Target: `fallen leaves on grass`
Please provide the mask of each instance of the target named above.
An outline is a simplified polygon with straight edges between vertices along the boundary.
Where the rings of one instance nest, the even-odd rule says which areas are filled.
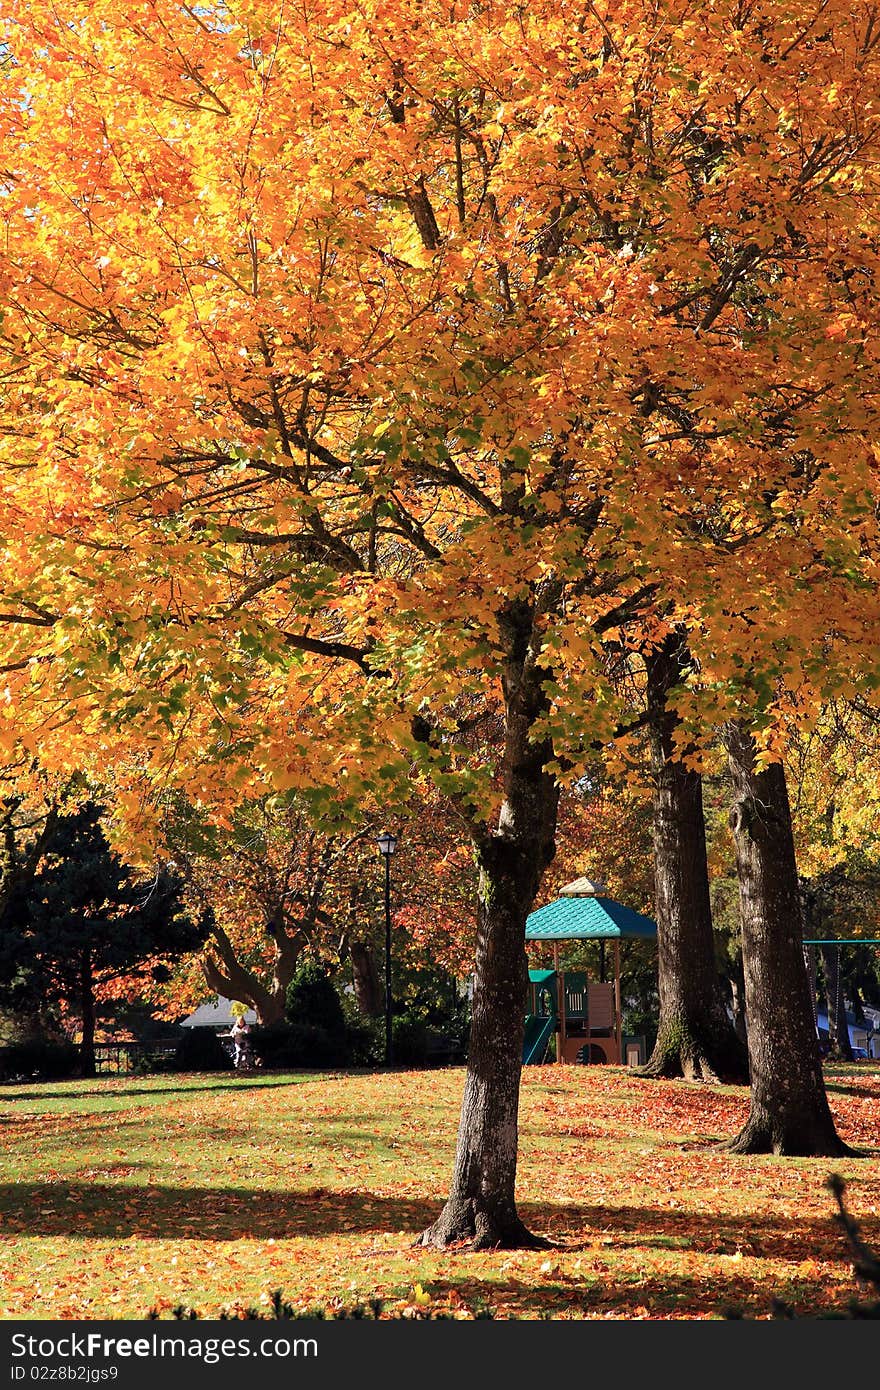
[[[519,1199],[524,1220],[553,1243],[551,1252],[433,1251],[412,1248],[413,1234],[437,1216],[451,1169],[462,1082],[461,1071],[280,1079],[212,1091],[209,1079],[188,1078],[177,1092],[164,1078],[140,1079],[130,1096],[118,1082],[53,1084],[41,1111],[40,1088],[7,1092],[0,1184],[0,1316],[60,1318],[141,1317],[152,1307],[197,1306],[205,1316],[257,1304],[278,1289],[299,1310],[380,1299],[389,1307],[469,1317],[491,1309],[497,1317],[616,1318],[718,1317],[730,1309],[768,1317],[775,1297],[804,1313],[843,1303],[853,1291],[850,1256],[834,1223],[824,1182],[832,1166],[850,1179],[853,1211],[869,1241],[877,1241],[880,1182],[874,1163],[735,1157],[713,1145],[741,1125],[748,1106],[747,1090],[650,1081],[617,1068],[529,1068],[524,1074]],[[841,1133],[852,1145],[874,1145],[880,1113],[880,1075],[869,1068],[830,1071],[829,1095]]]

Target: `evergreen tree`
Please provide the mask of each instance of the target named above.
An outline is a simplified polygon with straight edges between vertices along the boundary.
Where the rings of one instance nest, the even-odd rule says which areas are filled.
[[[95,1074],[96,987],[112,979],[163,968],[155,958],[171,959],[198,948],[206,937],[207,921],[193,922],[182,907],[182,881],[176,873],[163,870],[146,883],[110,848],[101,824],[102,807],[89,802],[73,813],[59,816],[36,873],[14,895],[0,924],[0,996],[15,1007],[37,1003],[44,1012],[59,1004],[82,1021],[81,1063],[83,1075]]]

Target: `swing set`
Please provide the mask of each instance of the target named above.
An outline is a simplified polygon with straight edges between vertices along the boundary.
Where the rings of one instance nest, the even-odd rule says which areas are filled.
[[[845,1010],[842,989],[842,980],[840,968],[840,947],[851,946],[869,946],[880,947],[880,938],[809,938],[803,942],[817,1035],[821,1036],[817,990],[817,966],[816,949],[822,947],[836,949],[836,997],[834,1001],[828,999],[828,1015],[826,1020],[829,1034],[831,1030],[831,1011],[833,1006],[837,1019],[844,1017],[850,1045],[855,1051],[863,1051],[868,1059],[875,1060],[880,1059],[880,1032],[865,1028],[864,1048],[853,1041],[853,1026]]]

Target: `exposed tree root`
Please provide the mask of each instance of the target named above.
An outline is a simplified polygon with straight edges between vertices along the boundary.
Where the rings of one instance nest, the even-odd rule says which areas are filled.
[[[793,1125],[787,1128],[772,1127],[768,1122],[751,1117],[740,1132],[730,1139],[722,1142],[718,1147],[727,1152],[742,1155],[773,1154],[792,1157],[866,1157],[867,1155],[845,1144],[831,1127],[830,1131],[824,1126],[801,1126]]]
[[[748,1084],[749,1076],[747,1051],[732,1034],[733,1044],[729,1038],[716,1045],[704,1038],[698,1038],[694,1031],[676,1027],[665,1036],[662,1028],[650,1060],[635,1074],[652,1079],[683,1079],[710,1083]]]
[[[419,1236],[414,1245],[444,1249],[459,1243],[468,1243],[472,1250],[499,1249],[546,1248],[550,1243],[529,1231],[517,1214],[514,1208],[505,1203],[502,1210],[493,1210],[475,1198],[466,1199],[450,1198],[437,1220]]]

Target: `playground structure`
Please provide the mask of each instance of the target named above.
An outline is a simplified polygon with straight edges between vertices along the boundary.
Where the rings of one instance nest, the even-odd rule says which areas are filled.
[[[622,1011],[620,987],[620,939],[656,939],[656,924],[650,919],[605,896],[600,886],[583,877],[561,889],[561,898],[531,913],[526,924],[526,942],[544,942],[553,944],[554,969],[529,970],[529,1009],[525,1023],[523,1065],[543,1063],[553,1036],[557,1063],[620,1063],[630,1061],[622,1029]],[[560,942],[574,940],[603,942],[601,980],[592,982],[583,971],[561,971],[559,951]],[[604,942],[613,942],[613,981],[604,980]]]
[[[524,1065],[543,1061],[551,1036],[557,1036],[557,1060],[564,1062],[619,1062],[623,1056],[617,983],[590,982],[583,971],[530,970],[530,1011],[527,1017],[523,1054]]]

